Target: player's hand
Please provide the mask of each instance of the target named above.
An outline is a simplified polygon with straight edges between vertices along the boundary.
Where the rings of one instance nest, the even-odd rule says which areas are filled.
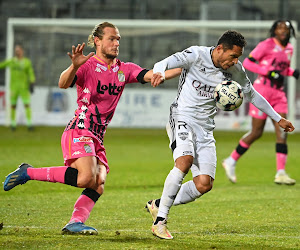
[[[299,75],[300,75],[299,69],[295,69],[293,73],[293,77],[295,77],[295,79],[299,80],[297,79],[299,79]]]
[[[282,119],[278,122],[279,126],[283,128],[285,132],[290,132],[294,131],[295,128],[294,127],[292,123],[288,120],[284,118],[280,118]]]
[[[274,71],[269,71],[267,75],[267,76],[271,81],[282,82],[283,82],[284,78],[283,75],[280,74],[280,71],[276,70],[272,70]]]
[[[83,53],[83,50],[85,46],[85,43],[81,43],[83,44],[78,44],[76,48],[73,44],[72,49],[72,53],[69,52],[67,53],[72,61],[74,68],[78,68],[83,64],[91,57],[94,55],[94,52],[89,53],[86,57]]]
[[[29,86],[29,90],[32,95],[34,92],[34,83],[31,83]]]
[[[151,79],[151,85],[154,87],[156,87],[165,81],[165,77],[159,72],[158,73],[154,73]]]

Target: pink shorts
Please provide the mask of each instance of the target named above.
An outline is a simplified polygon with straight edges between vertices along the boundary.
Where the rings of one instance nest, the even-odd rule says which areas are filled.
[[[69,166],[71,162],[70,160],[75,159],[86,156],[96,156],[105,166],[108,174],[109,168],[107,161],[105,149],[98,138],[94,134],[88,130],[70,129],[71,130],[64,131],[62,135],[61,142],[62,149],[64,160],[65,166]]]
[[[286,114],[288,113],[288,105],[286,96],[284,91],[260,84],[253,84],[254,88],[266,99],[277,113],[281,113]],[[251,103],[250,102],[249,111],[249,115],[253,117],[254,118],[261,119],[265,120],[268,116],[257,108]]]

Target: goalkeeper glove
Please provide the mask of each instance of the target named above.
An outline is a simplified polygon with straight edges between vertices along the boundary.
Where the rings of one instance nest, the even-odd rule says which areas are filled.
[[[34,92],[34,84],[32,84],[34,83],[30,84],[29,89],[30,93],[33,94]]]
[[[295,69],[293,73],[293,76],[298,80],[300,73],[298,69]]]
[[[276,70],[268,72],[267,76],[271,81],[282,82],[283,82],[284,78],[280,73],[280,71]]]

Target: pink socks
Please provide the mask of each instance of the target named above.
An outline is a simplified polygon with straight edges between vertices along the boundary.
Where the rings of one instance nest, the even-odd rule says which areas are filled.
[[[231,157],[236,161],[240,158],[242,154],[239,154],[236,149],[231,153]],[[243,141],[241,140],[240,139],[239,144],[238,148],[240,146],[246,150],[244,152],[251,146],[247,144]]]
[[[29,168],[27,169],[27,173],[29,176],[31,180],[36,180],[43,181],[54,182],[65,183],[65,175],[66,169],[69,167],[63,166],[59,167],[55,167],[37,168]]]
[[[95,204],[95,202],[90,198],[85,195],[81,195],[76,202],[74,206],[74,210],[71,218],[70,221],[75,222],[83,222],[83,223],[88,219],[89,215]]]
[[[277,171],[281,170],[285,170],[285,167],[287,159],[287,154],[283,153],[278,153],[277,151],[276,156],[276,163]]]

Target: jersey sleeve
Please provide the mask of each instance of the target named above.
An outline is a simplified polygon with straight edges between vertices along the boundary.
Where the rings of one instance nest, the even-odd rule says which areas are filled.
[[[253,58],[254,60],[259,61],[265,56],[265,52],[268,50],[266,42],[263,41],[259,43],[258,44],[251,52],[250,51],[249,58]]]
[[[28,59],[27,61],[28,63],[28,78],[30,83],[34,83],[35,81],[35,75],[32,65],[31,60]]]
[[[245,71],[245,69],[240,61],[236,64],[228,70],[232,75],[232,79],[240,84],[242,88],[244,93],[246,93],[250,92],[250,91],[252,84],[250,80]]]
[[[6,68],[6,67],[10,65],[11,61],[12,60],[5,60],[1,62],[0,63],[0,69]]]
[[[174,54],[155,64],[153,69],[153,73],[161,73],[164,77],[164,73],[167,69],[182,68],[188,69],[195,62],[199,55],[199,53],[197,49],[197,46],[193,46],[186,49],[181,52],[178,52]]]
[[[73,84],[76,84],[81,87],[83,86],[85,81],[86,73],[88,69],[88,64],[90,63],[86,62],[85,64],[81,65],[77,71],[73,81],[71,85],[71,87],[75,85]]]
[[[123,65],[126,66],[127,71],[126,69],[127,74],[125,80],[126,78],[126,84],[129,83],[133,83],[137,82],[146,83],[143,81],[145,73],[147,73],[147,70],[143,68],[136,64],[129,62],[126,63]]]
[[[255,90],[251,83],[251,82],[246,73],[245,70],[240,61],[237,61],[239,62],[228,70],[232,73],[232,79],[240,84],[243,92],[247,101],[251,102],[253,105],[268,115],[272,119],[277,122],[279,122],[281,118],[281,117],[272,107],[266,100],[266,99]]]
[[[247,99],[256,107],[260,110],[265,113],[272,119],[277,122],[278,122],[281,120],[281,116],[276,112],[265,98],[255,90],[253,86],[251,85],[250,91],[247,93],[245,93],[246,99]]]

